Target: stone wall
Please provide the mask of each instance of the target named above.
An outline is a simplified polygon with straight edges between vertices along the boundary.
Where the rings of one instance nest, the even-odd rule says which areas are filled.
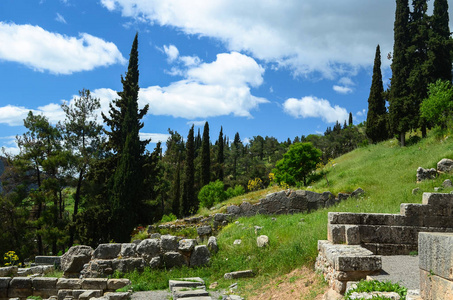
[[[61,268],[66,278],[77,278],[81,276],[85,278],[100,278],[110,276],[116,271],[123,273],[130,272],[134,270],[142,271],[147,266],[154,268],[160,268],[164,267],[169,268],[185,266],[196,267],[208,264],[210,260],[211,254],[207,246],[203,245],[198,245],[196,240],[192,239],[182,239],[175,236],[168,235],[164,235],[159,238],[147,239],[133,243],[124,243],[100,244],[94,251],[91,247],[85,246],[75,246],[62,256],[61,261]]]
[[[337,198],[331,192],[318,193],[305,190],[288,190],[269,194],[264,198],[254,205],[244,201],[240,206],[234,205],[227,207],[227,213],[235,217],[248,216],[252,216],[258,214],[271,215],[286,214],[290,214],[308,212],[315,210],[332,206],[352,196],[353,197],[363,194],[365,192],[360,188],[351,194],[339,193]]]
[[[445,299],[453,299],[453,233],[422,233],[419,234],[418,244],[419,242],[419,256],[420,278],[420,294],[424,300]]]
[[[329,213],[328,220],[328,240],[334,244],[361,245],[376,254],[389,255],[406,255],[413,251],[418,251],[418,236],[419,232],[453,232],[453,194],[431,193],[423,193],[423,204],[401,204],[400,214],[377,214],[355,213]]]
[[[92,297],[99,297],[107,293],[111,293],[130,284],[129,279],[69,279],[65,278],[21,277],[0,277],[0,300],[4,300],[12,298],[26,299],[29,296],[38,296],[45,298],[55,297],[59,300],[69,297],[76,299],[88,299]],[[127,293],[117,294],[117,300],[127,299]]]

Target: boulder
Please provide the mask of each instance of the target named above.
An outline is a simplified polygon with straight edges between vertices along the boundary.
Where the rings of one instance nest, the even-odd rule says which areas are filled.
[[[268,236],[264,235],[260,235],[262,236],[257,237],[257,245],[259,248],[263,248],[269,246],[269,240]]]
[[[418,182],[429,179],[435,179],[437,176],[437,170],[433,168],[429,169],[425,169],[421,167],[420,166],[417,170],[417,180]]]
[[[156,239],[145,239],[137,246],[136,251],[147,260],[160,254],[161,249],[160,244],[160,240]]]
[[[123,273],[131,272],[135,270],[139,271],[143,271],[144,270],[145,262],[143,258],[125,258],[123,259],[114,259],[112,263],[112,268],[116,271]]]
[[[357,197],[362,195],[366,192],[361,188],[360,187],[358,188],[354,191],[351,193],[351,197]]]
[[[219,249],[218,247],[217,240],[215,236],[211,236],[208,241],[207,246],[209,250],[213,253],[217,253]]]
[[[212,233],[212,229],[211,226],[202,226],[197,228],[197,234],[200,236],[206,236],[211,234]]]
[[[178,252],[167,252],[163,254],[163,260],[166,268],[180,267],[187,264],[183,256],[183,255]]]
[[[96,259],[113,259],[117,257],[121,250],[122,246],[123,245],[114,243],[112,244],[102,244],[98,245],[98,246],[93,253],[93,258]]]
[[[451,180],[450,179],[446,179],[442,184],[442,186],[446,188],[447,187],[452,187],[453,185]]]
[[[178,246],[178,241],[176,236],[168,235],[162,235],[161,238],[161,248],[163,252],[173,251],[177,251],[179,244]]]
[[[133,257],[136,255],[136,251],[137,245],[133,243],[122,243],[121,246],[120,256],[123,257]]]
[[[437,163],[437,169],[440,173],[441,172],[447,173],[452,171],[453,169],[453,160],[445,158],[443,159]]]
[[[88,263],[91,259],[93,253],[93,249],[91,247],[83,245],[78,246],[74,246],[69,249],[66,253],[61,256],[61,269],[64,273],[66,277],[74,277],[72,276],[78,277],[77,274],[83,269],[84,265]]]
[[[190,265],[191,267],[202,266],[206,265],[209,263],[211,255],[206,245],[198,245],[200,246],[196,246],[190,258]]]
[[[242,212],[241,211],[240,207],[239,207],[235,205],[231,205],[227,207],[227,213],[229,214],[238,215]]]
[[[155,256],[157,257],[153,257],[150,261],[149,264],[152,269],[156,269],[161,267],[162,265],[162,260],[160,256]]]
[[[188,252],[193,251],[193,250],[197,244],[196,240],[192,239],[183,239],[179,241],[179,245],[178,250],[184,252]]]

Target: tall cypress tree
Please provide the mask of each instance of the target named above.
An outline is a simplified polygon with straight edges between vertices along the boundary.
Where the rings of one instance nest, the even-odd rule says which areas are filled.
[[[392,131],[400,136],[400,140],[401,146],[405,146],[405,134],[410,128],[410,124],[413,117],[406,113],[410,109],[409,92],[406,80],[408,78],[410,69],[409,69],[407,57],[407,51],[410,41],[408,24],[409,16],[409,11],[408,0],[396,0],[396,7],[394,27],[394,37],[393,58],[391,66],[392,70],[391,86],[390,90],[389,99],[390,105],[389,109],[390,123]]]
[[[201,165],[202,173],[202,186],[207,185],[210,181],[210,145],[209,130],[209,126],[208,122],[205,122],[202,141],[202,161]]]
[[[183,189],[183,195],[182,212],[185,217],[197,211],[198,209],[198,203],[196,197],[194,188],[195,180],[195,174],[194,159],[195,155],[194,142],[194,126],[192,125],[187,138],[186,145],[186,158],[185,175]]]
[[[351,111],[349,114],[349,116],[348,125],[351,126],[353,126],[353,116]]]
[[[434,0],[434,7],[432,19],[432,27],[431,34],[429,38],[429,47],[428,55],[432,69],[433,79],[432,77],[431,84],[438,79],[452,81],[452,57],[450,54],[452,49],[450,37],[448,5],[448,0]]]
[[[385,140],[388,136],[387,132],[386,119],[386,111],[384,95],[382,76],[381,69],[381,59],[380,46],[377,44],[373,70],[372,82],[370,90],[370,94],[368,100],[368,109],[366,125],[366,133],[369,138],[375,143]]]
[[[110,104],[110,119],[104,116],[104,119],[111,128],[111,132],[108,132],[110,148],[117,152],[117,165],[111,180],[111,185],[110,200],[112,208],[112,236],[115,241],[120,242],[130,241],[130,233],[139,221],[140,212],[143,208],[143,195],[145,175],[142,169],[144,161],[144,156],[145,146],[150,141],[140,141],[139,135],[139,131],[143,126],[141,120],[148,110],[148,106],[140,110],[138,108],[139,75],[138,66],[138,33],[134,39],[130,55],[128,70],[125,78],[121,78],[123,86],[123,91],[118,93],[120,99],[112,101],[116,107]]]
[[[218,168],[217,179],[221,181],[223,181],[224,177],[224,142],[223,131],[223,127],[221,127],[218,140],[218,147],[217,160]]]

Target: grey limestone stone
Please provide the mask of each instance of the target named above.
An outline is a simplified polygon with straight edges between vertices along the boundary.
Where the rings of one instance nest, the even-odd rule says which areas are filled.
[[[179,241],[179,245],[178,250],[181,251],[185,252],[189,252],[193,250],[197,244],[196,240],[192,239],[183,239]]]
[[[112,244],[102,244],[98,245],[98,246],[93,253],[93,258],[98,259],[113,259],[117,257],[121,250],[122,246],[123,245],[114,243]]]
[[[161,238],[161,248],[163,252],[172,251],[177,251],[179,244],[176,236],[168,235],[162,235]]]
[[[451,172],[453,168],[453,160],[445,158],[443,159],[437,163],[437,169],[438,171],[448,173],[446,172]]]
[[[161,250],[160,244],[160,240],[156,239],[145,239],[138,245],[136,249],[137,253],[138,253],[147,259],[159,255]]]
[[[268,247],[269,245],[269,237],[265,235],[260,235],[262,236],[257,237],[257,246],[260,248]]]
[[[224,279],[228,280],[241,278],[252,277],[254,276],[254,274],[252,270],[246,270],[242,271],[237,271],[224,274]]]
[[[200,236],[206,236],[211,234],[212,233],[212,229],[211,226],[202,226],[197,228],[197,234]]]
[[[218,246],[217,239],[215,236],[211,236],[208,240],[207,246],[209,250],[213,253],[217,253],[219,250]]]
[[[210,261],[211,254],[207,246],[205,245],[198,245],[200,246],[196,246],[190,258],[190,265],[191,267],[207,265]]]
[[[120,256],[123,257],[133,257],[135,256],[137,252],[136,251],[137,245],[133,243],[122,243],[121,246]]]
[[[178,252],[167,252],[163,254],[163,260],[166,267],[167,268],[180,267],[187,264],[183,256],[183,255]]]

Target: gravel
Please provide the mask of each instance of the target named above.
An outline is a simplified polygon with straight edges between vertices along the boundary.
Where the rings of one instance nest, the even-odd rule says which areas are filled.
[[[380,275],[375,275],[369,276],[373,279],[381,281],[390,281],[394,283],[400,282],[399,283],[410,290],[420,289],[420,281],[419,260],[418,256],[408,256],[402,255],[400,256],[382,256],[382,271]]]

